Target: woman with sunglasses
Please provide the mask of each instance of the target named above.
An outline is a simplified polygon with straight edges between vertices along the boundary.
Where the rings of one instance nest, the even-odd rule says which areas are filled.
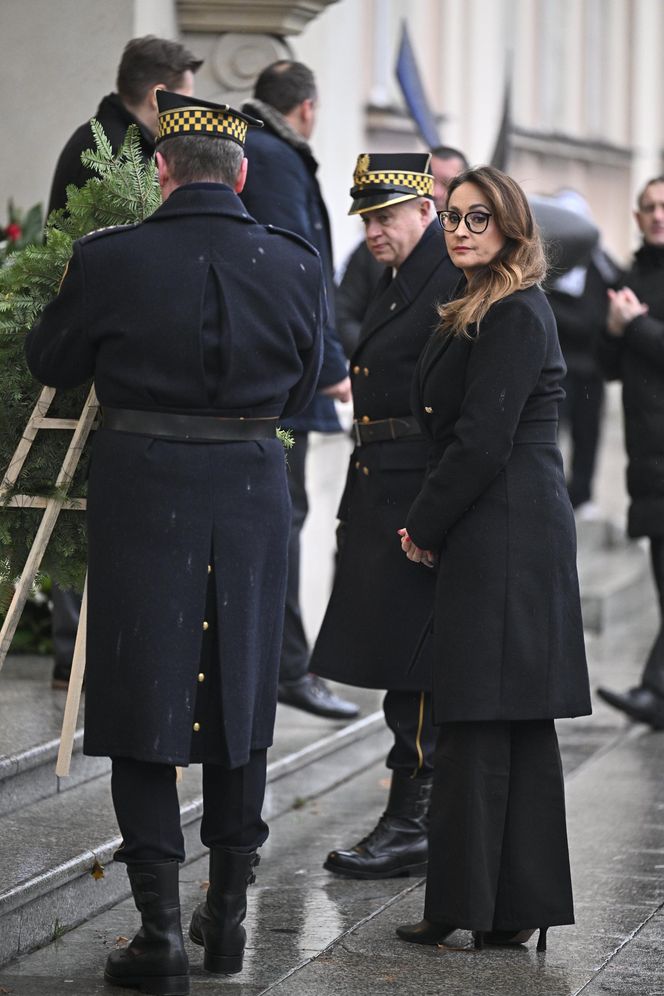
[[[566,830],[563,780],[554,720],[591,712],[576,566],[575,526],[556,438],[564,365],[552,312],[539,285],[545,274],[544,254],[528,203],[519,185],[498,169],[483,167],[462,172],[450,184],[448,206],[440,215],[449,255],[464,275],[453,301],[439,308],[441,323],[419,360],[413,387],[413,409],[432,443],[427,477],[400,533],[403,550],[410,559],[438,569],[433,625],[434,649],[434,717],[439,729],[429,833],[429,860],[423,921],[396,929],[400,938],[414,943],[440,944],[456,929],[473,930],[476,944],[520,944],[540,927],[539,949],[545,948],[547,927],[574,922]]]

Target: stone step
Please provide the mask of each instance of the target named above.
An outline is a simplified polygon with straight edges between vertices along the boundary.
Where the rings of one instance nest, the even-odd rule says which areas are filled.
[[[631,541],[625,538],[623,531],[610,522],[598,520],[577,522],[578,565],[584,627],[591,632],[602,632],[611,624],[626,621],[655,597],[650,569],[647,541]]]
[[[54,937],[127,896],[127,881],[122,868],[112,863],[112,856],[120,841],[112,809],[108,759],[86,758],[80,752],[82,730],[77,731],[71,776],[60,780],[53,774],[65,696],[50,689],[50,659],[9,659],[0,683],[0,870],[0,964],[49,941]],[[359,719],[349,724],[334,723],[282,706],[278,708],[274,747],[270,750],[265,813],[271,819],[334,787],[384,756],[389,746],[382,713],[376,710],[381,693],[356,689],[353,696],[363,710]],[[204,851],[198,834],[202,809],[199,766],[186,770],[179,785],[181,811],[188,861],[198,858]]]

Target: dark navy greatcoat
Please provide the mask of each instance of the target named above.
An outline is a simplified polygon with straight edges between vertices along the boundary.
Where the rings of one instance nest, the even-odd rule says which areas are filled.
[[[283,611],[290,510],[283,445],[277,439],[199,443],[100,429],[93,442],[88,498],[89,568],[85,752],[175,764],[203,760],[235,767],[247,762],[250,750],[267,747],[272,741]],[[201,183],[180,187],[144,224],[100,232],[78,241],[60,292],[27,338],[26,355],[36,378],[57,388],[76,385],[93,376],[101,406],[229,417],[274,417],[297,412],[307,405],[317,384],[321,350],[322,275],[318,254],[300,238],[261,226],[248,216],[239,198],[225,185]]]
[[[493,305],[472,338],[439,334],[431,339],[419,362],[413,388],[413,409],[433,445],[428,476],[405,521],[410,536],[419,547],[439,554],[434,617],[434,711],[435,721],[536,720],[587,714],[591,711],[577,575],[575,526],[556,438],[560,385],[565,369],[551,309],[541,289],[532,286]]]
[[[407,560],[400,548],[396,530],[404,526],[407,512],[421,485],[428,456],[428,440],[421,435],[393,440],[379,441],[356,447],[350,459],[348,478],[337,516],[344,525],[333,589],[311,659],[311,670],[318,675],[359,686],[401,690],[428,690],[432,681],[424,658],[410,673],[408,667],[419,635],[431,613],[434,588],[434,573]],[[355,418],[377,420],[410,416],[410,386],[417,358],[438,322],[436,305],[448,299],[460,276],[448,257],[440,225],[435,221],[427,229],[394,278],[389,270],[380,281],[366,315],[351,362]]]

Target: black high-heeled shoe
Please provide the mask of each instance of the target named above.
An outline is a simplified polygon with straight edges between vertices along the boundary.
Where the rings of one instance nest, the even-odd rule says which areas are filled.
[[[434,945],[443,943],[446,938],[456,930],[456,927],[451,925],[422,919],[421,921],[415,924],[408,924],[397,927],[396,930],[397,935],[403,940],[413,943]]]
[[[497,946],[509,946],[518,945],[526,943],[538,928],[532,928],[519,931],[497,930],[483,932],[479,931],[474,934],[476,948],[480,949],[486,944]],[[548,928],[542,926],[539,930],[539,936],[537,946],[537,951],[546,951],[547,947],[546,937]]]

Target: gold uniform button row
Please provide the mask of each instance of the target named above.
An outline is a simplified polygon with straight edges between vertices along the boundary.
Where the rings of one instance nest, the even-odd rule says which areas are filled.
[[[368,367],[363,368],[358,365],[354,365],[352,369],[353,374],[358,375],[361,373],[366,377],[368,377],[370,372]]]

